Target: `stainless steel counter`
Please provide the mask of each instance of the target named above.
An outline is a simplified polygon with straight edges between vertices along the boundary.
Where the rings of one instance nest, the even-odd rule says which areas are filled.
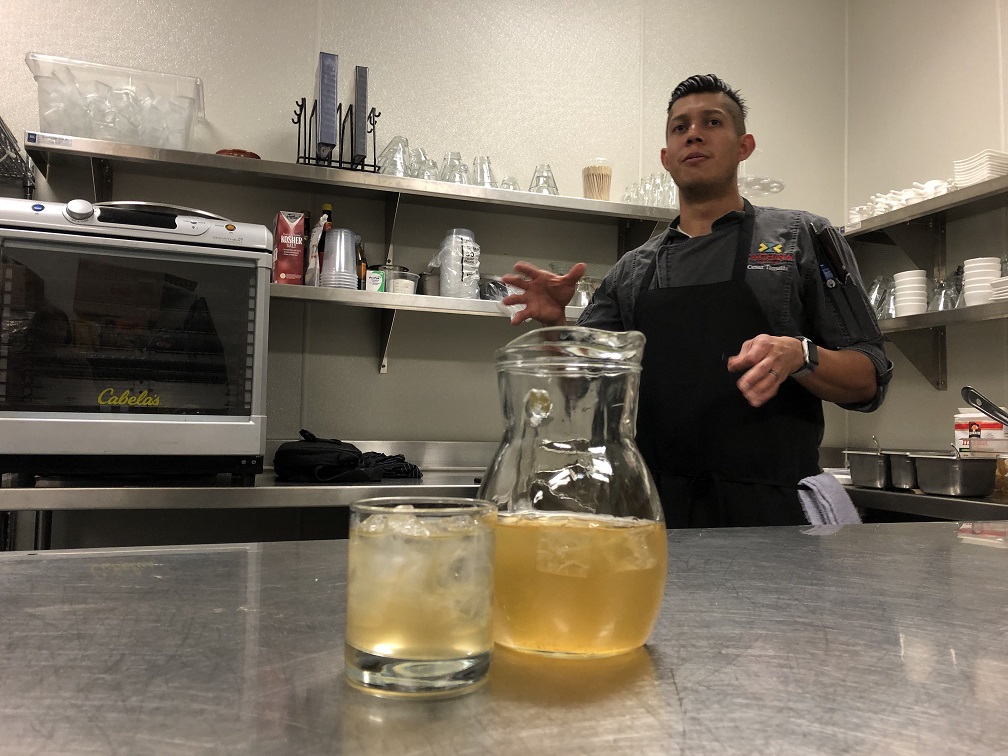
[[[964,541],[950,522],[851,526],[840,529],[785,528],[669,531],[669,579],[659,623],[644,651],[603,661],[562,662],[497,651],[486,687],[458,699],[428,703],[378,699],[348,688],[342,680],[346,543],[326,541],[232,546],[0,554],[0,648],[0,753],[481,753],[655,753],[696,752],[874,753],[1003,752],[1008,738],[1008,550],[989,540]]]
[[[131,485],[121,482],[101,481],[91,485],[50,481],[41,481],[33,488],[0,488],[0,510],[199,509],[224,509],[310,507],[345,507],[357,500],[373,496],[415,495],[420,487],[425,495],[474,496],[478,488],[475,479],[483,474],[485,467],[465,470],[427,472],[422,479],[388,479],[379,483],[336,485],[315,485],[282,483],[270,472],[256,476],[255,487],[238,487],[230,485],[230,475],[195,485],[174,481]]]
[[[198,486],[168,483],[133,485],[105,481],[87,486],[41,480],[34,488],[0,488],[0,511],[44,511],[132,509],[168,510],[173,509],[249,509],[303,507],[344,507],[361,498],[373,496],[414,495],[422,486],[424,494],[472,497],[478,490],[477,480],[483,473],[486,467],[475,466],[465,469],[427,471],[422,480],[388,480],[380,483],[334,486],[278,483],[271,472],[256,476],[256,486],[248,488],[232,487],[228,476]],[[972,499],[938,496],[906,491],[884,491],[846,486],[856,506],[952,520],[969,519],[1008,519],[1008,496],[998,493],[982,499]]]

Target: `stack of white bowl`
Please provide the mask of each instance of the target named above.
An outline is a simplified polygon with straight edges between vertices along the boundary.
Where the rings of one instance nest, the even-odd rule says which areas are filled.
[[[922,270],[911,270],[897,273],[893,276],[895,293],[895,315],[898,317],[923,313],[926,311],[928,303],[927,298],[927,285],[926,272]]]
[[[982,304],[989,302],[994,292],[991,286],[991,282],[1001,277],[1001,259],[996,257],[983,257],[964,260],[963,291],[966,305],[970,306]]]

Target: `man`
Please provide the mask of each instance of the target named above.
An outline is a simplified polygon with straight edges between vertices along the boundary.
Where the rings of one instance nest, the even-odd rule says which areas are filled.
[[[662,163],[679,188],[680,215],[666,231],[624,256],[608,273],[577,324],[613,330],[637,329],[646,335],[636,439],[658,487],[668,527],[746,526],[808,523],[798,492],[802,482],[819,474],[818,451],[823,432],[823,399],[853,410],[872,411],[881,404],[892,369],[850,249],[825,219],[805,212],[752,207],[738,192],[737,167],[755,148],[754,137],[745,130],[746,105],[738,93],[715,75],[690,76],[674,89],[669,104]],[[561,277],[520,261],[503,281],[523,291],[503,299],[503,304],[526,306],[511,319],[515,325],[531,317],[548,326],[565,324],[564,309],[586,267],[581,262]],[[823,490],[810,482],[804,489]]]

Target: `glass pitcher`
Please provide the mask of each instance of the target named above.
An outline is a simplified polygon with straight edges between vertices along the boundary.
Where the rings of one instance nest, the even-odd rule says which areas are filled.
[[[494,597],[494,641],[521,651],[578,656],[605,656],[629,651],[644,644],[657,618],[666,579],[667,544],[660,499],[635,441],[638,389],[645,338],[640,332],[614,332],[578,327],[556,327],[531,331],[497,351],[496,361],[505,427],[502,442],[482,481],[479,496],[498,504]]]

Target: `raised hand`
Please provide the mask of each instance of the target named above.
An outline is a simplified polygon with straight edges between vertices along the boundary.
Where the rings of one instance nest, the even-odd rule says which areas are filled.
[[[565,325],[566,321],[564,309],[573,297],[577,283],[584,274],[587,266],[583,263],[577,263],[565,274],[561,276],[523,261],[514,264],[514,273],[502,276],[502,281],[511,287],[522,289],[521,293],[509,295],[502,300],[503,305],[524,305],[524,309],[516,313],[511,319],[512,325],[517,325],[529,319],[535,319],[545,326]]]

